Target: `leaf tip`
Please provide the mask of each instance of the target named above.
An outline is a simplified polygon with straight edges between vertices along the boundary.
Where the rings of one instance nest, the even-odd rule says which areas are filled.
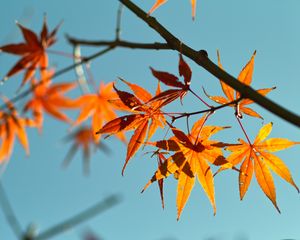
[[[118,77],[118,79],[125,83],[127,83],[127,81],[121,77]],[[114,84],[114,83],[113,82],[113,84]]]
[[[240,201],[242,201],[244,199],[245,193],[241,193],[240,191]]]
[[[100,129],[94,133],[97,134],[95,135],[101,134],[101,129]]]
[[[281,212],[276,202],[275,201],[274,205],[279,214],[281,214]]]
[[[3,85],[9,78],[10,77],[7,76],[3,77],[4,78],[0,81],[0,85]]]
[[[122,169],[121,174],[123,177],[124,175],[125,169],[127,165],[127,163],[125,163]]]

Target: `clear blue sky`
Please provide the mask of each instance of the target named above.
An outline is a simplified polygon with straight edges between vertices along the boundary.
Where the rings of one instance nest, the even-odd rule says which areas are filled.
[[[244,200],[239,200],[237,177],[236,172],[228,171],[215,178],[217,214],[213,217],[213,211],[199,184],[196,184],[179,222],[176,221],[176,181],[172,178],[167,180],[165,186],[166,210],[161,209],[158,189],[154,183],[144,194],[140,194],[140,190],[152,175],[156,167],[152,159],[140,152],[131,161],[126,170],[125,176],[121,177],[121,169],[125,159],[126,147],[114,139],[105,140],[113,151],[109,156],[99,152],[92,156],[90,177],[82,176],[81,154],[76,155],[68,169],[62,170],[60,166],[70,145],[61,141],[69,129],[67,125],[47,117],[45,122],[43,134],[39,135],[36,130],[29,130],[29,135],[31,154],[27,158],[19,143],[16,144],[10,161],[5,172],[1,175],[1,179],[17,216],[24,229],[31,223],[36,224],[41,231],[85,209],[110,194],[117,193],[123,195],[123,202],[114,208],[52,239],[61,240],[80,239],[81,234],[89,228],[104,239],[144,239],[148,240],[169,239],[220,239],[224,240],[237,239],[280,239],[289,238],[300,239],[299,219],[300,211],[299,194],[290,186],[276,176],[275,181],[277,192],[277,198],[282,214],[278,213],[263,193],[254,179]],[[254,1],[228,0],[224,1],[204,0],[198,1],[196,21],[192,21],[189,1],[170,1],[155,12],[154,16],[172,32],[181,39],[195,49],[206,49],[211,59],[216,60],[216,49],[220,49],[223,65],[235,77],[256,49],[257,51],[253,84],[254,88],[277,86],[276,90],[268,95],[273,99],[300,114],[299,100],[300,38],[299,21],[300,2],[296,0],[280,1],[276,0]],[[85,39],[113,39],[118,0],[63,1],[11,0],[0,2],[0,45],[21,40],[20,34],[15,24],[15,19],[36,31],[40,31],[43,16],[46,12],[50,30],[62,19],[64,22],[58,34],[58,42],[51,49],[60,51],[71,52],[71,48],[63,37],[65,33]],[[92,70],[96,80],[108,82],[115,80],[119,76],[153,90],[155,81],[149,72],[149,66],[177,74],[178,55],[174,51],[151,51],[118,49],[92,62]],[[122,39],[144,42],[163,41],[158,35],[128,10],[124,9],[122,24]],[[300,140],[299,129],[283,121],[259,107],[253,107],[265,117],[264,123],[274,122],[274,129],[270,137],[285,137],[296,141]],[[193,70],[192,87],[200,93],[203,85],[210,94],[222,94],[217,80],[187,59]],[[217,115],[210,124],[233,125],[232,130],[218,136],[231,141],[243,136],[229,110]],[[300,147],[295,147],[278,154],[290,168],[296,183],[300,184]],[[16,239],[0,210],[0,240]],[[0,90],[2,94],[11,96],[22,80],[17,76],[9,80]],[[17,59],[4,54],[0,54],[0,76],[3,76]],[[255,137],[257,131],[262,125],[262,121],[247,118],[245,122],[251,138]],[[71,60],[60,56],[50,55],[50,64],[60,69],[70,64]],[[193,97],[189,96],[184,101],[184,106],[188,109],[198,109]],[[154,0],[134,1],[145,10],[149,10]],[[75,80],[75,74],[71,72],[56,79],[57,82]],[[84,48],[83,53],[87,55],[98,49]],[[77,113],[71,115],[76,118]]]

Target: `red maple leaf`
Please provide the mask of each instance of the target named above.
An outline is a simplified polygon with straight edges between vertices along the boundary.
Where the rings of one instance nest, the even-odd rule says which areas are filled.
[[[0,51],[21,56],[21,58],[12,68],[6,75],[3,80],[4,81],[15,74],[21,71],[26,69],[21,86],[23,86],[35,73],[37,68],[46,69],[48,66],[48,57],[46,51],[47,47],[48,48],[56,42],[55,36],[60,24],[52,31],[49,33],[45,17],[41,32],[39,38],[34,32],[17,22],[17,25],[20,29],[26,42],[15,44],[10,44],[0,47]]]

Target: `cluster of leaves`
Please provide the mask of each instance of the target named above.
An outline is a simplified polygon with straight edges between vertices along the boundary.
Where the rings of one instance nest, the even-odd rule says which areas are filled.
[[[25,71],[21,86],[27,83],[31,84],[31,97],[24,106],[23,113],[31,112],[33,117],[30,119],[19,114],[11,101],[3,97],[7,109],[0,112],[0,136],[1,140],[0,155],[0,164],[9,160],[16,135],[28,154],[30,152],[26,135],[26,127],[35,127],[42,131],[44,112],[57,119],[79,128],[66,138],[74,142],[63,164],[67,165],[78,148],[82,148],[85,161],[89,163],[91,147],[107,150],[100,140],[102,135],[116,135],[121,141],[126,142],[125,132],[134,131],[127,145],[127,153],[122,171],[122,175],[129,162],[142,146],[154,147],[153,154],[158,158],[158,169],[142,191],[149,187],[153,182],[157,181],[160,191],[162,204],[164,208],[163,184],[165,179],[172,175],[178,181],[177,194],[177,218],[179,219],[188,199],[197,178],[208,198],[216,214],[214,175],[225,170],[232,169],[239,172],[239,181],[240,199],[244,197],[250,184],[254,172],[261,189],[272,202],[278,211],[275,188],[271,170],[293,186],[299,191],[288,169],[282,160],[271,153],[285,149],[299,143],[282,138],[271,138],[266,140],[272,129],[272,123],[264,125],[259,131],[254,141],[250,140],[242,123],[243,114],[258,118],[263,117],[247,106],[254,102],[246,99],[233,89],[220,80],[221,86],[225,96],[210,96],[205,92],[206,96],[220,105],[213,107],[191,89],[192,70],[180,54],[178,67],[179,75],[184,78],[181,82],[176,75],[151,68],[152,75],[158,80],[157,88],[154,95],[138,85],[119,78],[132,92],[121,91],[112,82],[107,84],[101,83],[99,88],[93,93],[87,93],[75,99],[65,96],[66,92],[76,88],[78,84],[73,82],[53,84],[51,80],[55,75],[54,71],[49,67],[47,49],[56,42],[55,36],[58,26],[50,34],[45,20],[39,37],[33,32],[18,23],[26,42],[17,44],[11,44],[0,47],[1,51],[13,54],[21,55],[21,60],[4,76],[5,80],[20,72]],[[234,108],[234,114],[247,140],[239,139],[238,143],[225,143],[219,140],[209,139],[215,134],[222,130],[229,128],[228,126],[211,126],[206,123],[218,109],[229,107]],[[205,110],[187,113],[168,113],[163,109],[172,102],[180,100],[181,105],[186,94],[192,94],[205,105]],[[247,85],[251,85],[254,66],[255,51],[252,57],[239,74],[238,80]],[[157,130],[167,128],[171,136],[153,142],[151,139]],[[176,120],[182,118],[187,118],[187,133],[175,126]],[[79,109],[79,115],[73,122],[63,110],[68,109]],[[189,119],[190,115],[195,115],[199,118],[189,130]],[[268,94],[273,88],[256,90],[263,95]],[[165,1],[157,1],[151,12]],[[126,115],[118,117],[116,111],[125,111]],[[82,126],[88,119],[92,119],[90,126]],[[169,88],[161,90],[161,83]],[[214,173],[212,166],[220,168]],[[192,1],[193,10],[197,1]],[[220,57],[218,53],[218,61],[221,68]],[[227,157],[223,151],[230,151]]]
[[[136,113],[114,119],[103,126],[98,133],[105,134],[113,134],[135,129],[128,145],[125,162],[122,173],[132,157],[143,144],[155,147],[154,153],[158,158],[159,167],[142,191],[149,187],[153,182],[157,181],[160,189],[162,203],[164,207],[163,186],[163,180],[172,174],[178,182],[177,193],[177,218],[179,219],[182,211],[188,199],[197,178],[213,207],[215,214],[216,210],[214,182],[214,174],[211,167],[218,165],[219,169],[215,174],[226,169],[233,169],[239,171],[239,184],[240,196],[242,200],[251,182],[253,171],[262,190],[272,202],[278,211],[274,182],[270,169],[293,186],[300,192],[283,160],[270,153],[285,149],[299,143],[282,138],[273,138],[265,140],[271,131],[272,123],[267,124],[261,128],[255,140],[251,142],[241,122],[244,113],[252,117],[263,118],[257,113],[246,105],[253,104],[251,100],[242,98],[240,94],[220,80],[221,86],[226,98],[221,96],[207,96],[214,101],[222,104],[217,107],[212,107],[193,91],[190,86],[191,82],[192,71],[181,55],[179,55],[179,75],[185,79],[183,83],[174,75],[167,72],[157,71],[151,68],[153,76],[166,85],[174,88],[163,91],[157,91],[155,96],[151,98],[150,94],[140,87],[124,81],[132,90],[135,94],[120,91],[115,88],[122,102]],[[239,138],[239,143],[226,143],[216,140],[210,140],[211,136],[228,127],[224,126],[210,126],[205,124],[215,111],[224,107],[233,107],[235,115],[245,135],[247,142]],[[166,113],[161,109],[178,98],[182,100],[189,91],[209,108],[202,111],[187,113]],[[176,120],[183,117],[187,118],[192,115],[204,113],[194,124],[187,134],[173,125]],[[247,85],[251,84],[254,65],[255,52],[238,77],[238,80]],[[168,139],[151,142],[149,140],[157,128],[156,122],[167,128],[170,128],[173,135]],[[265,95],[275,88],[257,89],[260,94]],[[232,152],[229,156],[225,157],[222,149]],[[171,122],[167,121],[164,117],[169,117]],[[220,61],[219,56],[219,66],[222,67]]]
[[[99,89],[96,93],[85,94],[75,99],[66,96],[65,94],[78,86],[77,82],[52,83],[52,79],[55,75],[55,71],[49,67],[47,49],[56,42],[56,36],[59,26],[49,33],[45,18],[43,26],[39,36],[34,32],[18,23],[17,24],[21,31],[25,41],[17,44],[10,44],[0,47],[0,51],[21,56],[21,58],[6,75],[2,81],[6,81],[11,77],[18,73],[25,71],[21,86],[22,88],[26,83],[30,83],[31,95],[23,108],[23,113],[32,112],[32,118],[23,118],[18,112],[11,101],[7,97],[2,97],[5,103],[3,109],[0,113],[0,134],[1,140],[0,163],[4,163],[8,161],[11,155],[14,143],[15,136],[17,136],[20,142],[25,149],[27,154],[29,154],[29,146],[26,134],[26,127],[35,127],[42,131],[44,119],[44,113],[69,124],[73,127],[78,126],[80,127],[65,139],[72,139],[74,143],[66,157],[65,164],[69,161],[78,148],[82,148],[85,162],[89,162],[90,156],[90,144],[105,150],[103,143],[100,146],[100,135],[95,133],[104,123],[117,117],[115,112],[117,109],[121,110],[124,106],[117,106],[109,101],[111,101],[117,98],[117,94],[113,91],[113,83],[105,84],[101,83]],[[64,111],[70,109],[76,109],[80,110],[79,116],[75,121],[71,120]],[[85,121],[92,116],[92,121],[91,126],[82,126]],[[125,136],[121,132],[118,136],[121,140],[125,141]]]

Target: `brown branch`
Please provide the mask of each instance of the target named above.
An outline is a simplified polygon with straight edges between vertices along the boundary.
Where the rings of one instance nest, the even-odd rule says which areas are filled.
[[[163,38],[164,38],[170,47],[186,56],[205,69],[213,75],[224,82],[237,91],[241,94],[243,98],[248,98],[252,100],[262,107],[266,109],[285,120],[299,127],[300,127],[300,117],[292,112],[258,93],[252,88],[242,83],[232,76],[220,68],[209,59],[206,50],[197,51],[183,43],[171,33],[154,18],[150,16],[136,5],[129,0],[118,0],[121,2],[131,11],[146,23],[153,29]]]
[[[122,199],[119,195],[111,195],[93,206],[78,214],[58,224],[39,234],[35,237],[34,236],[33,240],[45,240],[53,237],[54,236],[59,234],[87,220],[92,218],[113,207],[120,203]]]
[[[18,220],[9,201],[4,188],[2,185],[1,180],[0,182],[0,207],[1,207],[6,218],[8,223],[13,231],[17,238],[19,238],[21,237],[23,233],[21,225]]]
[[[82,45],[99,47],[100,46],[117,47],[121,47],[135,49],[154,50],[168,50],[172,49],[169,44],[165,43],[157,43],[159,42],[151,43],[141,43],[125,41],[121,40],[107,41],[94,41],[79,39],[74,38],[68,35],[67,34],[67,39],[71,44],[76,45]]]
[[[116,40],[119,40],[120,39],[121,31],[121,24],[123,9],[123,5],[124,4],[120,3],[117,13],[116,28]]]
[[[215,107],[211,107],[207,109],[193,112],[183,113],[176,117],[171,118],[173,123],[174,121],[184,117],[189,117],[191,116],[200,114],[205,113],[212,113],[216,112],[216,111],[226,107],[229,106],[238,104],[243,98],[239,98],[237,99],[232,101],[225,104],[220,105]]]

